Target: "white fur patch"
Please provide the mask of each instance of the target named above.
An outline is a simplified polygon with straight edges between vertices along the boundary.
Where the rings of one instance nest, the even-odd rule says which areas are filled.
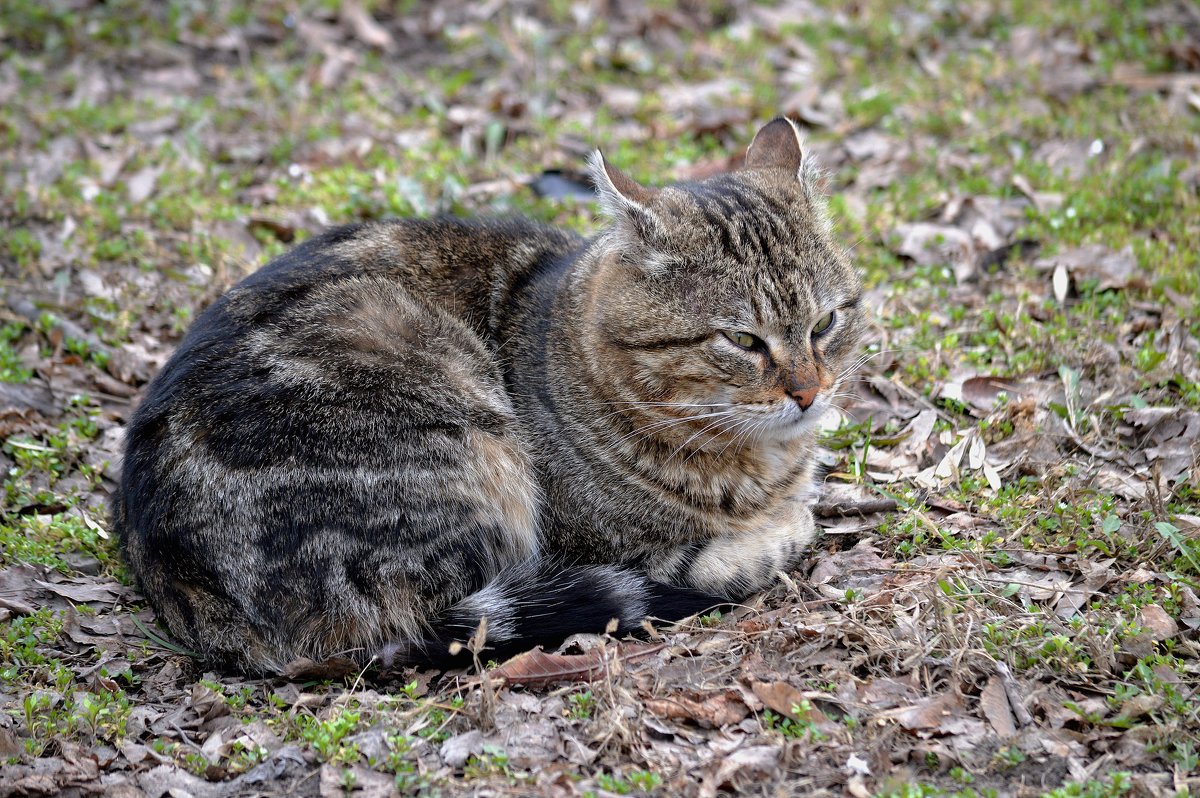
[[[514,600],[506,591],[507,585],[492,582],[481,590],[465,598],[456,605],[456,614],[470,618],[487,618],[486,639],[493,642],[503,642],[513,639],[516,635],[516,625],[514,615]]]

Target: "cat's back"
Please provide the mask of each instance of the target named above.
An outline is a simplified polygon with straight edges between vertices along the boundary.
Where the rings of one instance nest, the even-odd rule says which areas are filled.
[[[471,220],[443,218],[426,220],[402,219],[334,228],[301,244],[242,280],[214,302],[198,318],[148,390],[133,421],[132,432],[175,402],[210,401],[212,391],[233,395],[243,380],[253,381],[269,368],[328,372],[347,389],[379,378],[378,368],[407,374],[438,336],[447,336],[457,345],[483,353],[480,344],[494,334],[513,285],[521,283],[545,261],[566,256],[580,241],[573,235],[520,218]],[[460,322],[477,336],[464,335],[454,322]]]
[[[367,618],[378,636],[420,626],[425,601],[450,601],[474,588],[506,560],[526,556],[533,547],[536,488],[512,439],[513,413],[487,334],[492,306],[513,277],[545,251],[569,246],[570,238],[523,222],[401,221],[338,228],[308,241],[237,284],[201,315],[145,395],[126,432],[126,455],[115,520],[131,570],[173,630],[194,647],[230,638],[234,652],[212,652],[213,658],[252,661],[287,657],[273,650],[274,629],[290,629],[282,639],[303,639],[305,619],[322,619],[326,626],[311,633],[335,648],[341,638],[336,618]],[[393,596],[389,591],[446,572],[444,597]],[[510,509],[519,523],[492,524],[478,505],[481,496]],[[474,527],[487,539],[447,544],[442,532]],[[496,556],[469,558],[464,547],[493,551]],[[407,617],[376,618],[400,607]]]

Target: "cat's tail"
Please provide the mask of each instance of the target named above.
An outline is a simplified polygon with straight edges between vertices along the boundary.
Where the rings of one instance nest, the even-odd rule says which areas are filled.
[[[466,642],[479,628],[481,619],[487,617],[485,646],[480,656],[483,660],[500,660],[538,645],[555,646],[573,633],[603,633],[616,621],[616,635],[638,630],[646,617],[671,622],[729,603],[728,599],[691,589],[657,582],[634,570],[608,565],[570,565],[534,558],[504,570],[484,588],[468,596],[441,613],[431,624],[431,634],[423,641],[383,647],[378,658],[386,668],[400,663],[442,667],[469,664],[471,655],[453,644]]]

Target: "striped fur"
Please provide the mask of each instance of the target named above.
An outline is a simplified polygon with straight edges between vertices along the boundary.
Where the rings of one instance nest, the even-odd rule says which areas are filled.
[[[611,225],[590,241],[526,221],[401,220],[336,229],[307,242],[238,284],[202,314],[150,388],[128,427],[125,469],[113,513],[125,556],[144,593],[176,637],[216,666],[276,673],[296,657],[435,662],[488,617],[488,643],[499,653],[620,622],[621,630],[635,629],[646,615],[672,620],[760,590],[793,565],[812,540],[813,447],[819,421],[854,362],[863,325],[858,277],[833,241],[792,124],[778,119],[758,133],[743,171],[655,190],[638,185],[597,156],[592,166]],[[762,346],[739,348],[733,333],[752,334]],[[814,325],[832,310],[830,329],[816,335]]]

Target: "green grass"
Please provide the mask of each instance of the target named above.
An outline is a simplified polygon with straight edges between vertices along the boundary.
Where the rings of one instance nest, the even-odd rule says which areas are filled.
[[[655,182],[733,153],[798,90],[814,84],[842,104],[833,129],[811,129],[809,142],[833,151],[831,212],[870,288],[892,297],[880,322],[892,362],[884,376],[937,409],[937,433],[978,436],[991,447],[1027,431],[1019,402],[1007,402],[982,419],[939,393],[942,382],[963,371],[1114,390],[1098,410],[1057,405],[1060,417],[1108,445],[1129,408],[1168,405],[1200,410],[1200,385],[1168,356],[1173,335],[1148,323],[1147,306],[1174,313],[1186,335],[1200,336],[1200,271],[1195,250],[1200,209],[1192,168],[1200,115],[1173,107],[1164,92],[1139,92],[1108,80],[1122,63],[1150,73],[1189,71],[1187,30],[1160,22],[1159,4],[1009,0],[973,10],[948,4],[819,0],[818,12],[773,28],[746,29],[720,4],[703,4],[715,27],[680,26],[668,48],[612,33],[616,21],[599,14],[580,23],[568,2],[548,3],[541,28],[515,26],[501,17],[446,29],[433,43],[438,63],[413,70],[365,47],[344,85],[325,87],[311,80],[325,62],[294,31],[295,14],[336,16],[337,2],[222,4],[112,2],[94,5],[17,0],[0,11],[0,32],[18,91],[0,112],[0,161],[15,163],[60,152],[63,141],[85,137],[99,149],[66,149],[48,182],[0,177],[0,257],[9,294],[41,281],[74,297],[81,268],[115,277],[120,297],[85,297],[61,310],[110,346],[177,338],[216,291],[308,235],[314,216],[335,223],[401,215],[521,213],[586,232],[596,228],[594,205],[539,199],[527,190],[473,193],[485,181],[583,165],[579,152],[595,145],[639,179]],[[1038,473],[1007,474],[999,491],[969,468],[940,493],[987,523],[964,529],[939,521],[925,494],[908,483],[873,485],[871,458],[902,444],[902,426],[846,425],[828,442],[841,459],[835,473],[898,498],[900,508],[872,533],[900,569],[936,556],[971,558],[1002,574],[989,583],[956,573],[938,581],[939,612],[971,629],[979,649],[1026,678],[1088,686],[1106,698],[1103,711],[1080,710],[1077,729],[1150,728],[1155,767],[1196,767],[1200,723],[1176,679],[1194,679],[1195,660],[1176,642],[1141,645],[1138,609],[1154,604],[1178,621],[1200,579],[1200,545],[1177,516],[1200,512],[1196,477],[1154,502],[1133,503],[1086,479],[1086,457]],[[347,770],[364,765],[392,775],[400,792],[449,792],[463,784],[521,785],[529,778],[502,750],[487,750],[443,783],[431,778],[415,752],[469,728],[471,703],[463,694],[419,696],[415,682],[395,690],[394,704],[349,703],[292,711],[269,690],[217,683],[206,685],[240,720],[260,719],[319,760]],[[7,466],[0,520],[0,566],[30,562],[70,574],[81,558],[97,560],[102,574],[125,578],[103,514],[89,499],[101,492],[101,474],[85,458],[104,421],[101,399],[80,398],[50,423],[12,427],[0,442]],[[141,700],[141,651],[131,651],[129,676],[108,674],[118,689],[98,692],[57,655],[63,617],[41,612],[0,622],[3,689],[26,702],[12,713],[28,756],[52,753],[54,739],[115,746],[129,734],[123,722]],[[948,263],[916,267],[892,251],[891,234],[899,223],[935,220],[949,201],[977,197],[1022,201],[1014,177],[1062,201],[1021,210],[1012,237],[1038,243],[980,278],[979,302],[965,301]],[[237,97],[122,89],[70,103],[88,76],[71,63],[125,64],[128,53],[218,37],[250,22],[280,35],[231,58],[196,57],[201,80],[244,87]],[[1066,619],[1001,576],[1026,556],[1112,561],[1117,575],[1145,566],[1162,576],[1146,582],[1115,581]],[[0,383],[34,381],[29,362],[62,360],[95,374],[112,365],[81,341],[59,340],[49,320],[0,319]],[[1141,281],[1113,291],[1083,279],[1060,304],[1037,261],[1088,243],[1132,251]],[[923,782],[879,795],[988,796],[988,781],[1027,766],[1012,747],[983,765],[920,774]],[[720,96],[721,108],[741,113],[729,127],[695,131],[688,113],[667,110],[666,89],[734,77],[742,85]],[[674,775],[645,763],[600,761],[569,776],[610,794],[666,793]],[[1071,97],[1044,96],[1050,37],[1085,50],[1099,84]],[[867,129],[893,137],[903,149],[883,186],[856,187],[873,165],[837,157],[845,138]],[[213,762],[175,742],[155,741],[156,749],[196,774],[236,775],[264,760],[266,751],[240,744]],[[560,721],[590,730],[602,724],[607,705],[597,687],[568,693]],[[826,745],[812,724],[763,712],[762,738]],[[1117,796],[1131,792],[1128,776],[1099,776],[1046,794],[1055,798]],[[348,739],[380,722],[388,726],[387,755],[369,763]],[[1078,175],[1048,165],[1038,150],[1050,141],[1084,148]],[[260,250],[250,264],[224,233],[251,217],[272,221],[249,229]],[[129,199],[130,177],[147,168],[160,171],[153,194],[140,202]],[[574,93],[585,96],[592,116],[557,113],[555,102]],[[604,90],[641,92],[627,113],[604,105]],[[874,610],[853,589],[836,606],[860,620]],[[365,3],[388,23],[415,11],[403,3]],[[1033,56],[1015,59],[1007,48],[1030,32],[1043,39]],[[1142,717],[1123,716],[1127,702],[1152,694],[1162,701]],[[462,108],[483,108],[485,123],[461,128]],[[106,152],[129,159],[105,186]],[[735,622],[713,613],[699,622],[720,634]],[[327,696],[343,695],[353,683],[306,686]],[[515,72],[511,47],[541,66]],[[870,728],[846,728],[852,741],[869,740]],[[933,652],[948,659],[958,654],[947,641]],[[144,132],[164,119],[163,134]]]
[[[0,382],[11,383],[25,383],[32,377],[32,371],[24,365],[16,346],[22,338],[25,326],[16,322],[6,324],[0,328]]]
[[[806,700],[791,706],[791,717],[781,716],[769,710],[764,710],[761,723],[764,729],[778,734],[785,738],[805,740],[813,742],[825,741],[826,737],[817,727],[815,722],[809,719],[813,709],[811,702]]]
[[[598,773],[595,777],[595,784],[607,793],[620,795],[647,794],[654,792],[662,783],[662,777],[656,773],[646,770],[631,770],[621,775],[605,773]],[[594,791],[584,791],[585,796],[596,796]]]
[[[1129,773],[1119,772],[1102,779],[1092,779],[1082,783],[1073,782],[1056,789],[1041,793],[1040,798],[1118,798],[1129,794],[1134,789]],[[874,798],[993,798],[999,795],[999,791],[993,788],[971,788],[948,790],[929,784],[918,783],[905,785],[876,793]]]

